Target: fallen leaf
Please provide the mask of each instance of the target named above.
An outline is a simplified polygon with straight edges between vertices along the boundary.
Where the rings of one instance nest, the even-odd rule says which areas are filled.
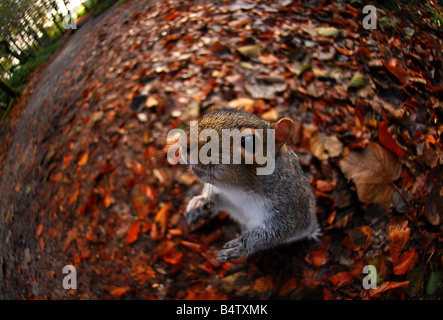
[[[323,265],[327,262],[327,257],[324,251],[318,250],[319,251],[314,251],[309,253],[305,258],[305,262],[306,261],[312,265],[319,267]]]
[[[278,111],[274,108],[273,108],[268,111],[262,114],[261,117],[265,120],[270,121],[274,121],[278,120],[279,116],[279,115]]]
[[[147,108],[151,108],[157,106],[158,106],[159,103],[157,99],[152,96],[149,96],[145,103],[145,104]]]
[[[373,229],[368,226],[360,226],[349,231],[347,236],[343,239],[342,244],[347,248],[354,251],[358,251],[362,249],[363,246],[367,243],[370,238]]]
[[[259,57],[262,51],[262,47],[259,45],[248,45],[244,46],[237,48],[237,51],[243,56],[250,59]]]
[[[406,154],[400,147],[397,142],[392,136],[390,132],[389,132],[387,128],[389,123],[389,121],[385,121],[381,123],[380,123],[378,127],[378,139],[379,143],[389,150],[393,152],[400,158],[405,158]]]
[[[255,101],[249,98],[238,98],[228,102],[228,107],[236,109],[242,109],[249,113],[251,113],[254,111],[254,107]]]
[[[318,28],[317,29],[317,33],[322,36],[327,37],[332,37],[337,35],[340,34],[340,30],[339,30],[334,27],[320,27]]]
[[[390,243],[390,247],[389,248],[391,257],[394,264],[396,264],[401,252],[406,245],[409,239],[411,230],[408,226],[408,220],[403,220],[405,221],[391,223],[388,228],[388,235]]]
[[[141,222],[142,221],[138,220],[132,224],[129,230],[127,237],[127,243],[130,244],[134,243],[138,238],[140,232],[141,226]]]
[[[155,240],[157,240],[162,239],[166,232],[169,219],[169,215],[171,207],[170,203],[165,203],[160,209],[157,213],[154,218],[154,222],[151,232],[151,237]]]
[[[131,288],[127,286],[123,287],[118,287],[114,289],[110,292],[112,296],[116,297],[120,297],[131,290]]]
[[[394,274],[399,275],[405,274],[408,271],[415,256],[415,248],[410,248],[410,249],[403,253],[394,266]]]
[[[443,199],[440,194],[442,187],[441,181],[436,181],[433,185],[432,189],[429,195],[426,199],[425,206],[425,215],[428,220],[431,224],[436,226],[440,224],[443,216]]]
[[[443,273],[441,272],[432,272],[427,284],[426,289],[426,293],[429,295],[433,295],[437,290],[440,286],[442,281],[443,281]]]
[[[352,281],[353,277],[351,273],[346,271],[342,271],[344,272],[340,272],[330,277],[329,279],[332,284],[337,287],[340,287],[349,283]]]
[[[89,155],[89,152],[85,152],[80,158],[78,162],[76,163],[80,166],[84,166],[87,163]]]
[[[312,290],[316,287],[321,284],[322,281],[319,279],[317,279],[318,273],[319,275],[319,270],[316,270],[309,268],[303,272],[302,278],[300,281],[301,285],[302,285],[307,288],[307,289]]]
[[[365,79],[363,75],[359,72],[356,72],[351,79],[347,85],[347,88],[359,88],[365,85]]]
[[[202,250],[202,245],[200,244],[195,243],[183,240],[181,240],[180,243],[185,246],[192,250],[200,253]]]
[[[360,201],[367,204],[374,203],[378,203],[388,207],[392,204],[393,187],[394,181],[400,177],[402,167],[401,164],[393,154],[376,143],[370,142],[368,146],[361,152],[352,151],[343,159],[338,163],[346,178],[352,180],[356,186],[358,195]]]
[[[309,141],[310,145],[310,149],[314,156],[320,160],[326,160],[331,157],[336,157],[340,155],[342,151],[343,145],[339,139],[335,136],[328,136],[323,133],[319,132],[314,132]]]
[[[177,264],[180,262],[183,255],[182,252],[173,250],[172,252],[169,252],[164,255],[163,258],[164,261],[170,264]]]
[[[264,293],[269,290],[272,290],[274,286],[273,284],[272,277],[273,276],[263,276],[257,279],[252,287],[252,289],[259,292]]]
[[[268,53],[261,54],[258,58],[259,61],[264,64],[271,64],[278,63],[280,61],[277,57],[273,55]]]
[[[393,75],[403,84],[406,83],[406,82],[409,78],[408,72],[403,69],[402,67],[390,65],[388,62],[388,64],[384,64],[385,68]]]
[[[279,292],[280,297],[281,296],[284,296],[288,294],[294,290],[298,287],[298,282],[296,278],[293,277],[291,278],[285,282]]]
[[[397,282],[391,281],[393,282],[384,282],[379,286],[375,289],[369,289],[369,293],[370,297],[374,298],[378,297],[379,294],[383,292],[397,288],[405,287],[409,285],[409,281]]]
[[[39,224],[39,225],[36,232],[36,236],[39,237],[40,237],[41,233],[42,235],[43,229],[43,224]]]

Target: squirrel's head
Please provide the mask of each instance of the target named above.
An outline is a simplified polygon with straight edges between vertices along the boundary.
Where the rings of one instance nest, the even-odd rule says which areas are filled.
[[[200,180],[218,185],[224,185],[242,187],[250,185],[256,181],[256,175],[272,174],[277,157],[281,148],[290,137],[293,130],[293,123],[291,119],[284,118],[274,122],[270,122],[243,111],[226,108],[216,110],[201,119],[196,127],[190,129],[188,133],[188,146],[191,168],[193,172]],[[271,167],[271,171],[264,171]],[[194,154],[194,161],[191,160]],[[261,169],[264,173],[260,174]],[[198,139],[196,136],[198,131]]]

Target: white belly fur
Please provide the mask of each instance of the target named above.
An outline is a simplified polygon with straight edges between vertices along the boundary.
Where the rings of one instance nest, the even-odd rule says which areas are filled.
[[[221,204],[221,209],[227,211],[231,217],[247,229],[251,229],[258,226],[263,226],[268,213],[266,208],[264,199],[255,195],[249,194],[241,190],[232,188],[217,187],[217,193],[222,195],[227,203]]]

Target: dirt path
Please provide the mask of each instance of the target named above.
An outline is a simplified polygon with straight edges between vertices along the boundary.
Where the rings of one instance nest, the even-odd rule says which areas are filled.
[[[43,275],[37,274],[43,269],[46,273],[55,267],[47,265],[52,261],[43,261],[36,240],[36,234],[39,218],[38,208],[44,207],[37,195],[45,194],[42,172],[38,169],[39,161],[48,154],[44,143],[59,126],[57,122],[63,109],[67,103],[65,96],[66,86],[60,86],[60,82],[66,84],[70,66],[81,63],[78,58],[90,45],[91,39],[101,28],[105,28],[110,18],[123,10],[114,6],[95,19],[90,20],[74,33],[58,52],[56,57],[38,74],[34,75],[38,82],[28,94],[28,104],[18,125],[6,160],[0,192],[0,209],[3,218],[0,227],[0,238],[6,240],[0,248],[0,281],[3,298],[28,298],[30,293],[34,296],[39,296],[39,286],[48,286],[47,290],[51,291],[55,284],[47,284],[47,279],[38,281]]]

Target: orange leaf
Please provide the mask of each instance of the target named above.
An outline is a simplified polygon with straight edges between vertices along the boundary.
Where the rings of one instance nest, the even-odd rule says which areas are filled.
[[[405,221],[393,224],[388,227],[388,231],[390,244],[390,252],[393,263],[396,265],[401,252],[406,245],[409,239],[410,235],[410,228],[407,227],[409,221],[405,220]]]
[[[181,240],[180,243],[185,246],[192,250],[200,253],[202,249],[202,245],[201,244],[197,244],[192,242],[184,241],[186,240]]]
[[[134,243],[138,238],[140,232],[141,226],[141,222],[142,221],[138,220],[132,224],[128,233],[127,239],[127,243],[130,244]]]
[[[173,250],[174,251],[172,251],[168,253],[164,256],[163,255],[163,260],[168,263],[172,264],[176,264],[179,263],[183,255],[182,252]]]
[[[71,205],[77,201],[79,193],[79,189],[77,187],[76,189],[74,184],[74,188],[74,189],[70,196],[69,203],[68,201],[68,205]]]
[[[169,213],[171,206],[169,203],[165,203],[160,209],[157,213],[154,219],[155,224],[154,224],[152,229],[151,236],[153,239],[158,240],[162,238],[165,235],[169,218]]]
[[[309,254],[305,259],[307,262],[315,266],[319,267],[323,265],[327,262],[327,257],[325,253],[323,251],[319,250],[318,251],[314,251]]]
[[[131,290],[131,288],[127,286],[125,287],[118,287],[114,289],[110,292],[112,296],[116,297],[120,297],[127,292]]]
[[[330,279],[329,279],[334,286],[342,286],[351,282],[353,277],[351,273],[346,271],[342,271],[344,272],[340,272],[330,277]]]
[[[109,188],[105,193],[104,202],[105,207],[108,208],[112,205],[113,199],[110,193],[110,192]]]
[[[176,229],[172,229],[168,230],[168,233],[172,236],[181,236],[183,233],[181,229],[175,228]]]
[[[89,155],[89,152],[85,152],[81,157],[77,163],[79,166],[83,166],[87,163]]]
[[[71,152],[68,152],[63,158],[63,163],[62,167],[63,169],[67,169],[69,167],[71,159]]]
[[[36,232],[37,237],[38,237],[42,234],[43,228],[43,224],[39,224],[39,225]]]
[[[394,274],[399,275],[405,274],[408,271],[411,264],[415,256],[415,248],[410,248],[410,249],[403,253],[399,260],[398,260],[396,265],[394,267]]]
[[[154,190],[153,188],[147,185],[142,184],[141,187],[144,192],[146,196],[149,200],[153,200],[155,199],[155,195]]]
[[[272,277],[270,276],[262,276],[256,280],[252,288],[254,290],[263,293],[269,290],[272,290],[274,286],[273,287]]]

